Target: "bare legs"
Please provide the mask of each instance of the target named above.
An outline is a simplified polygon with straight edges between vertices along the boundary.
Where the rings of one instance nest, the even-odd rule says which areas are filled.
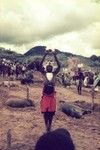
[[[51,131],[52,119],[53,121],[54,112],[45,112],[44,114],[44,118],[46,129],[47,132],[50,132]]]

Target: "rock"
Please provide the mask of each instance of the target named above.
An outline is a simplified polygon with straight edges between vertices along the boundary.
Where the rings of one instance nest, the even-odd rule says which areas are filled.
[[[21,82],[21,84],[25,85],[26,84],[33,84],[34,83],[33,79],[22,79]]]
[[[75,150],[75,147],[72,139],[69,132],[65,129],[61,128],[56,129],[55,131],[49,132],[41,136],[37,142],[35,148],[35,150],[67,150],[67,149],[71,150]]]
[[[80,107],[73,104],[64,103],[60,105],[60,110],[67,115],[78,119],[82,117],[82,116],[86,114],[91,113],[91,111],[90,110],[86,110]]]
[[[15,81],[3,81],[1,84],[1,86],[8,87],[8,88],[11,87],[19,87],[19,83]]]
[[[10,107],[17,108],[31,107],[34,107],[36,105],[31,101],[33,100],[28,100],[24,99],[20,100],[16,99],[17,100],[10,99],[8,100],[7,101],[5,104]]]

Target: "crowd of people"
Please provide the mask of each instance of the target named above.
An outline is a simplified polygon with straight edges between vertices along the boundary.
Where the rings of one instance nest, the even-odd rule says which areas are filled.
[[[91,87],[96,79],[97,77],[98,79],[99,74],[98,72],[94,72],[89,70],[85,71],[83,71],[81,67],[77,67],[75,71],[74,70],[72,74],[72,71],[67,72],[67,73],[63,71],[59,71],[61,72],[57,75],[57,79],[55,80],[58,80],[60,84],[61,84],[65,87],[73,85],[73,84],[77,86],[78,95],[79,93],[81,96],[82,90],[82,88],[83,86],[88,88]],[[8,59],[3,58],[3,59],[0,60],[0,76],[5,77],[13,77],[14,79],[18,79],[29,78],[29,73],[31,74],[30,76],[32,76],[32,70],[36,70],[41,72],[40,67],[40,62],[38,61],[35,62],[35,61],[29,64],[25,63],[22,63],[17,61],[15,62]],[[99,88],[95,89],[98,90],[98,89]],[[34,74],[33,75],[34,77]]]
[[[15,76],[17,78],[21,75],[25,76],[23,75],[25,75],[25,70],[26,72],[27,67],[25,63],[23,64],[18,62],[14,62],[10,60],[8,60],[4,58],[0,60],[0,76],[5,77]]]
[[[87,71],[83,71],[82,68],[78,68],[77,66],[77,70],[76,68],[75,73],[74,71],[72,76],[70,72],[64,73],[62,73],[61,77],[62,81],[61,79],[62,84],[64,87],[71,86],[72,84],[76,85],[78,93],[80,96],[82,93],[82,87],[90,88],[92,87],[95,80],[100,76],[99,72]],[[97,89],[96,87],[95,91]]]

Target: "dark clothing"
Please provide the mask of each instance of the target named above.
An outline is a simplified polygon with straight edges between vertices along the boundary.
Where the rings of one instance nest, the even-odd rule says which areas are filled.
[[[50,95],[50,94],[54,93],[55,89],[54,86],[55,85],[51,82],[48,81],[44,83],[43,93],[46,93],[44,94]]]
[[[80,80],[84,80],[84,76],[82,72],[78,72],[78,79]]]
[[[80,95],[82,94],[82,88],[84,77],[83,73],[80,71],[78,73],[78,83],[77,88],[79,96]]]

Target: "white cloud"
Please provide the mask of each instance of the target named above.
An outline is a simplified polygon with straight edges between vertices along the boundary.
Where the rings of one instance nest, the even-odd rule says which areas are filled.
[[[82,54],[82,50],[85,50],[90,49],[90,53],[87,55],[91,55],[93,51],[93,53],[99,54],[99,50],[100,46],[99,42],[100,32],[100,6],[98,3],[94,3],[89,0],[70,0],[72,1],[66,0],[50,0],[52,1],[44,0],[16,0],[18,1],[12,0],[0,0],[1,5],[0,6],[0,45],[4,45],[4,46],[12,48],[22,52],[24,52],[29,49],[35,45],[39,44],[44,45],[44,44],[50,47],[59,48],[59,49]],[[84,53],[85,56],[88,53]]]

